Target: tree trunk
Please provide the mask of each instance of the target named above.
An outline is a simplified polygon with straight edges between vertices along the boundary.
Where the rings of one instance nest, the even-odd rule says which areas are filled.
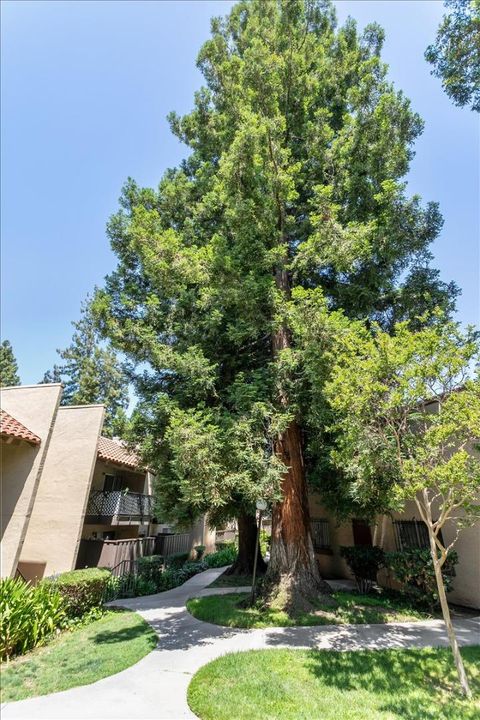
[[[452,622],[444,585],[440,562],[438,556],[437,549],[432,528],[429,523],[428,528],[431,554],[435,573],[439,598],[443,616],[459,679],[462,690],[465,696],[469,698],[472,696],[458,644]]]
[[[257,534],[257,525],[255,515],[243,513],[237,517],[238,525],[238,555],[237,559],[224,574],[228,575],[252,575],[253,571],[254,559]],[[264,574],[267,566],[258,547],[257,574]]]
[[[265,583],[265,596],[269,605],[283,609],[291,614],[312,609],[312,602],[321,595],[331,595],[331,590],[327,583],[321,578],[311,536],[307,486],[303,456],[301,431],[297,421],[293,420],[288,427],[277,439],[274,449],[277,456],[286,467],[282,483],[282,501],[274,506],[272,514],[272,528],[271,553]],[[284,323],[274,333],[272,339],[272,349],[274,358],[291,346],[289,331]],[[285,268],[277,268],[275,275],[276,286],[284,294],[285,300],[290,298],[290,284],[288,274]],[[279,400],[281,405],[287,409],[289,405],[289,398],[284,388],[279,387]]]
[[[291,614],[312,609],[312,603],[321,595],[325,596],[332,594],[329,585],[321,578],[311,539],[308,493],[303,460],[301,436],[298,424],[294,421],[277,441],[275,451],[286,467],[282,485],[283,500],[274,506],[272,514],[272,530],[271,553],[266,578],[266,591],[268,604],[285,610]]]

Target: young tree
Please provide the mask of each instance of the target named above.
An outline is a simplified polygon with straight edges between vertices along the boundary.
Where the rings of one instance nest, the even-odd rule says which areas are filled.
[[[472,110],[480,112],[480,0],[446,0],[445,5],[449,12],[445,15],[438,29],[435,43],[429,46],[425,53],[426,60],[434,66],[432,73],[441,79],[444,90],[457,106],[471,105]]]
[[[461,685],[465,694],[471,695],[451,619],[441,570],[463,526],[472,525],[480,516],[480,377],[469,378],[473,360],[480,360],[480,346],[477,335],[472,330],[462,333],[455,323],[441,321],[438,325],[414,332],[404,323],[397,326],[392,337],[375,327],[372,333],[359,326],[346,332],[338,344],[330,382],[326,386],[327,396],[336,414],[338,437],[334,460],[343,469],[350,493],[359,501],[368,504],[372,497],[380,498],[384,509],[401,509],[406,499],[414,501],[427,528],[439,599]],[[449,525],[450,542],[443,541],[441,530]]]
[[[333,6],[324,0],[251,1],[238,3],[226,18],[212,21],[212,37],[201,49],[198,62],[207,83],[196,95],[194,111],[182,118],[171,115],[171,128],[192,152],[178,168],[167,171],[157,190],[141,189],[132,180],[125,185],[119,213],[111,218],[108,230],[119,265],[95,301],[101,329],[137,368],[137,393],[157,408],[161,397],[188,414],[214,410],[210,431],[225,437],[222,428],[245,418],[251,431],[244,447],[261,447],[275,458],[269,489],[252,475],[246,497],[267,493],[273,503],[271,556],[267,584],[272,602],[279,600],[289,610],[305,606],[328,586],[321,580],[311,541],[304,451],[308,430],[303,420],[308,398],[288,314],[292,295],[296,290],[322,288],[331,308],[342,307],[350,317],[372,317],[388,327],[397,316],[412,312],[411,289],[428,308],[428,297],[447,300],[448,290],[428,268],[430,244],[442,225],[436,204],[423,209],[418,198],[406,199],[402,181],[412,156],[411,146],[423,125],[404,96],[388,83],[386,65],[379,59],[384,34],[376,24],[359,34],[352,19],[337,30]],[[174,443],[168,419],[149,445],[162,473],[169,473],[175,458],[165,449]],[[239,465],[230,477],[238,478],[242,498],[246,487],[243,456],[233,455]],[[178,465],[175,497],[188,492]],[[416,279],[424,270],[422,291]],[[263,422],[251,422],[261,411]]]
[[[18,365],[13,352],[11,344],[8,340],[3,340],[0,346],[0,386],[6,387],[5,386],[20,385],[20,378],[18,372]]]
[[[104,434],[111,436],[124,434],[127,420],[126,411],[129,402],[128,393],[128,380],[115,351],[100,340],[93,319],[90,301],[82,304],[80,320],[72,323],[75,329],[70,346],[58,352],[64,364],[54,366],[53,370],[46,372],[42,382],[64,382],[64,389],[61,404],[66,405],[101,403],[105,404],[105,419],[103,429]]]

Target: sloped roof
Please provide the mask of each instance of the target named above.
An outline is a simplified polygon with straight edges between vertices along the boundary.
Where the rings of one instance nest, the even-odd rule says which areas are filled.
[[[141,469],[141,462],[138,456],[134,453],[130,451],[123,445],[120,442],[101,436],[98,443],[98,458],[104,461],[128,467],[134,469]]]
[[[0,410],[0,433],[2,437],[20,439],[24,440],[33,445],[40,445],[41,439],[20,422],[17,420],[4,410]]]

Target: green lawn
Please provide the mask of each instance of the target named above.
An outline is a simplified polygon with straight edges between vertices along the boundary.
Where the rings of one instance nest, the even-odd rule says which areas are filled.
[[[383,596],[374,596],[338,591],[333,596],[337,603],[337,608],[320,604],[313,613],[304,613],[293,619],[284,612],[256,607],[248,608],[241,606],[249,596],[244,593],[238,593],[190,599],[187,603],[187,608],[192,615],[200,620],[228,627],[249,628],[281,627],[299,625],[306,626],[332,624],[353,624],[399,622],[427,619],[432,616],[411,607],[404,602]]]
[[[1,680],[2,702],[12,701],[64,690],[76,686],[88,684],[123,670],[136,662],[156,647],[158,637],[146,622],[136,613],[123,611],[109,611],[104,617],[72,632],[66,632],[47,645],[2,665]]]
[[[227,575],[224,573],[215,580],[207,587],[244,587],[251,586],[253,578],[251,575]]]
[[[188,702],[193,712],[203,720],[231,720],[233,707],[235,720],[478,720],[480,716],[480,646],[461,649],[476,700],[466,701],[459,695],[451,650],[441,649],[338,652],[333,651],[269,650],[242,652],[223,656],[200,669],[193,678],[188,689]]]

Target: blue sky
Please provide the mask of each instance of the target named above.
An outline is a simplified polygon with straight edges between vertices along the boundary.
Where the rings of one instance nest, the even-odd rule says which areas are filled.
[[[2,15],[2,337],[12,341],[23,383],[36,383],[57,359],[56,348],[68,345],[72,332],[71,321],[78,317],[81,302],[116,264],[105,234],[105,222],[115,209],[123,181],[130,175],[143,185],[156,185],[165,168],[176,165],[186,151],[170,134],[165,115],[172,109],[182,114],[191,108],[194,90],[202,83],[194,62],[199,48],[208,35],[210,17],[228,11],[231,1],[73,1],[35,2],[3,0]],[[423,59],[423,52],[434,36],[443,12],[441,1],[343,1],[336,3],[340,22],[351,14],[361,26],[376,20],[386,29],[384,58],[390,65],[392,80],[405,92],[425,121],[425,132],[417,143],[408,189],[428,200],[438,200],[446,221],[442,232],[433,248],[435,263],[445,280],[455,279],[464,292],[458,303],[458,320],[479,324],[479,147],[478,118],[471,111],[454,107]]]

